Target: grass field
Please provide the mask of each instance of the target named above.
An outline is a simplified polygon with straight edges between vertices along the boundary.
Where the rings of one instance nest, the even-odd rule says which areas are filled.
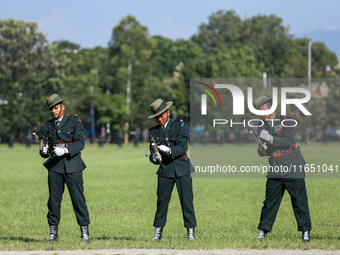
[[[203,249],[232,248],[253,248],[257,249],[276,248],[301,249],[340,249],[340,192],[339,179],[306,179],[312,223],[311,242],[307,244],[301,242],[301,232],[298,232],[288,192],[284,197],[274,226],[266,241],[257,241],[257,227],[265,191],[265,178],[252,179],[210,178],[193,178],[194,201],[198,224],[195,242],[188,242],[184,226],[177,192],[174,190],[169,209],[167,224],[164,230],[162,242],[151,242],[154,232],[153,219],[156,208],[156,192],[157,178],[155,173],[157,168],[148,161],[143,152],[149,153],[147,144],[140,144],[139,149],[130,145],[119,148],[115,145],[105,145],[103,149],[93,145],[87,145],[82,155],[88,167],[84,172],[85,192],[91,220],[90,230],[91,244],[85,244],[80,241],[80,231],[75,218],[67,188],[62,203],[62,216],[59,228],[59,243],[52,244],[46,243],[49,233],[46,216],[48,194],[47,181],[47,171],[42,165],[44,159],[40,158],[37,145],[27,150],[24,145],[14,145],[14,149],[8,149],[6,145],[0,145],[0,250],[41,250],[139,248]],[[335,163],[339,163],[339,143],[329,143],[327,147],[317,143],[303,147],[304,156],[307,162],[322,162],[328,159]],[[254,152],[256,144],[242,146],[242,150],[245,154],[235,154],[236,145],[225,145],[218,150],[224,150],[226,159],[236,163],[249,164],[259,158]],[[327,157],[332,151],[332,158]],[[265,164],[267,159],[262,159]],[[247,157],[241,155],[252,155]]]

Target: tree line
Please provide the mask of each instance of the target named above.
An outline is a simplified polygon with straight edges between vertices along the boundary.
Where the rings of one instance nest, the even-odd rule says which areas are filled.
[[[208,22],[200,25],[197,32],[189,39],[172,40],[161,36],[151,36],[146,26],[141,25],[135,17],[128,15],[108,33],[109,42],[107,47],[98,47],[90,49],[83,48],[78,44],[68,41],[48,42],[43,32],[38,32],[38,23],[21,20],[0,20],[0,134],[14,133],[16,137],[22,133],[27,133],[27,123],[39,126],[50,117],[44,110],[46,97],[56,92],[62,97],[70,97],[65,101],[66,112],[78,114],[91,134],[91,123],[96,122],[95,135],[99,135],[101,127],[110,128],[112,134],[124,134],[127,142],[129,131],[148,128],[155,124],[146,118],[150,113],[149,105],[158,97],[176,102],[171,111],[172,116],[190,120],[190,78],[239,78],[243,77],[260,78],[265,71],[270,78],[307,78],[308,46],[309,38],[294,38],[280,17],[260,15],[243,19],[234,11],[220,10],[208,17]],[[321,42],[314,42],[312,50],[312,78],[338,78],[340,73],[337,56]],[[336,92],[331,101],[338,105]],[[340,124],[331,117],[333,126]],[[324,107],[335,107],[323,102]]]

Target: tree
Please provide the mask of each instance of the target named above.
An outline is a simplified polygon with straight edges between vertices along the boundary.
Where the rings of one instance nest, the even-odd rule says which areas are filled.
[[[293,57],[293,51],[292,46],[293,42],[292,37],[288,32],[288,29],[282,23],[282,19],[274,15],[266,16],[259,15],[242,21],[240,17],[233,11],[224,11],[220,10],[210,16],[208,24],[204,24],[200,25],[198,34],[193,36],[192,40],[198,43],[203,50],[208,53],[216,53],[221,52],[224,48],[235,49],[246,46],[250,47],[254,52],[256,59],[259,63],[264,63],[261,72],[267,72],[269,77],[291,77],[293,70],[289,65]]]
[[[155,67],[152,73],[155,76],[160,79],[168,78],[172,77],[176,66],[180,63],[187,65],[196,59],[203,57],[203,52],[199,45],[194,42],[190,40],[184,40],[182,39],[174,41],[168,39],[161,36],[154,36],[152,39],[156,42],[156,46],[153,59],[153,63]]]
[[[38,125],[44,117],[43,113],[46,97],[55,92],[59,92],[63,90],[63,86],[62,79],[64,75],[63,68],[67,59],[57,57],[58,52],[56,44],[48,44],[44,34],[37,31],[38,25],[34,22],[30,22],[10,19],[8,20],[0,20],[0,81],[1,87],[0,94],[0,98],[5,99],[9,103],[0,107],[0,126],[3,127],[3,132],[16,131],[14,133],[27,132],[27,124]]]
[[[125,129],[125,135],[124,140],[127,144],[130,126],[131,118],[137,109],[141,98],[144,98],[140,91],[143,91],[144,82],[152,70],[152,57],[155,46],[154,41],[150,39],[149,34],[146,27],[140,25],[140,24],[134,17],[129,15],[121,20],[120,24],[113,29],[112,38],[109,44],[111,51],[112,76],[115,77],[113,91],[115,93],[124,93],[126,90],[126,106]]]
[[[253,78],[262,76],[261,70],[263,66],[262,64],[257,62],[254,52],[251,48],[247,47],[241,47],[236,49],[230,49],[226,48],[222,50],[217,54],[206,54],[205,57],[199,58],[192,62],[186,69],[186,75],[189,79],[191,77],[200,78],[229,78],[233,77],[234,78],[249,77]]]
[[[59,54],[65,57],[69,60],[65,68],[66,75],[64,79],[65,87],[64,91],[72,100],[72,104],[68,106],[68,111],[76,113],[80,116],[86,129],[91,130],[91,135],[94,139],[100,128],[90,128],[93,116],[90,115],[94,113],[94,119],[95,123],[101,124],[104,116],[100,115],[108,111],[98,111],[95,104],[102,99],[102,96],[111,94],[111,90],[113,79],[109,74],[110,66],[110,60],[109,49],[98,47],[91,49],[81,49],[79,45],[66,41],[58,41]],[[115,102],[108,101],[106,107],[110,108],[114,107]],[[116,123],[110,121],[111,127],[116,127]]]
[[[202,23],[199,27],[199,33],[191,38],[195,42],[202,48],[204,52],[211,53],[216,53],[223,49],[227,47],[231,48],[236,47],[240,45],[240,39],[242,36],[242,22],[239,16],[233,11],[226,11],[220,10],[211,15],[207,24]]]
[[[332,68],[338,64],[338,61],[335,53],[327,49],[323,42],[313,42],[311,52],[312,76],[314,78],[328,78],[335,77],[331,73],[326,70],[328,66]],[[306,38],[298,38],[294,40],[294,47],[295,51],[293,60],[292,65],[294,72],[293,77],[300,78],[307,78],[308,58],[308,42],[312,39]]]

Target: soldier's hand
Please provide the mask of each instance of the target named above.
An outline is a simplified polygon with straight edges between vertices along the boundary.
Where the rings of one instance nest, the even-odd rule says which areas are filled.
[[[52,147],[54,148],[54,152],[57,156],[61,156],[65,154],[66,154],[66,152],[65,148],[56,147]]]
[[[162,158],[161,160],[161,156],[157,156],[157,154],[153,153],[152,156],[152,160],[154,163],[158,163],[161,162]]]
[[[42,152],[42,153],[46,155],[50,152],[48,152],[49,146],[47,143],[44,147],[43,145]]]
[[[271,136],[267,130],[261,130],[260,135],[259,133],[259,137],[266,141],[270,143],[273,143],[273,136]]]
[[[260,147],[259,148],[259,149],[262,155],[266,155],[266,150],[264,148]]]
[[[171,153],[171,149],[168,147],[164,145],[161,145],[157,146],[160,151],[170,154]]]

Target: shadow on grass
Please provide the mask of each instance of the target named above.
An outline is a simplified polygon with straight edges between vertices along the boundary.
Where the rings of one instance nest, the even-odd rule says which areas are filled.
[[[135,241],[136,239],[132,237],[114,237],[103,236],[99,237],[94,237],[90,239],[95,240],[115,240],[119,241],[124,240],[131,241]]]
[[[44,241],[39,239],[35,239],[24,237],[18,236],[20,237],[14,237],[10,236],[12,237],[0,237],[0,240],[7,240],[16,241],[20,241],[28,243],[35,242],[41,242]]]
[[[318,235],[317,236],[311,235],[311,240],[324,240],[327,239],[323,237]]]

